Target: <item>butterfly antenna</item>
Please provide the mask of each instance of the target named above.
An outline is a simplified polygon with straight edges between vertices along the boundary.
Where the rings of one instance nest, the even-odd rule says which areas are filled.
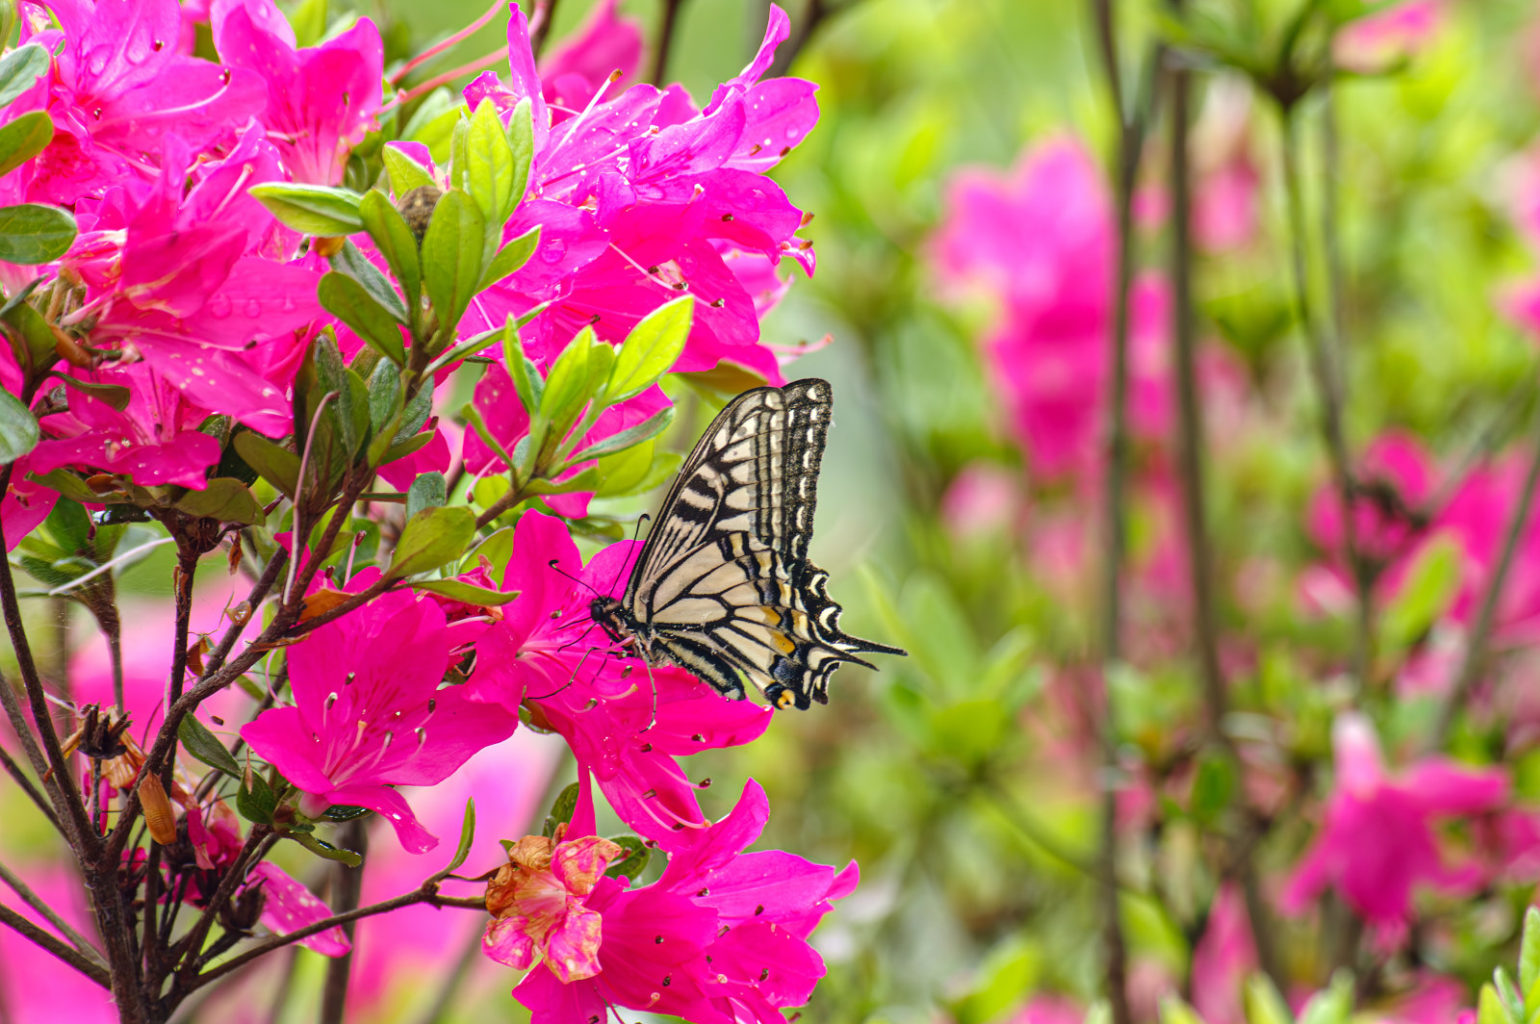
[[[580,635],[557,648],[557,652],[562,652],[577,644],[582,642],[597,624],[591,620],[588,626]]]
[[[558,559],[552,559],[548,562],[548,566],[559,574],[587,589],[597,597],[606,596],[601,594],[591,585],[585,581],[561,568]]]
[[[630,551],[625,557],[610,588],[611,595],[619,585],[622,578],[626,577],[626,570],[630,560]],[[633,545],[638,538],[642,524],[648,521],[651,517],[646,513],[642,513],[637,520],[632,537]]]

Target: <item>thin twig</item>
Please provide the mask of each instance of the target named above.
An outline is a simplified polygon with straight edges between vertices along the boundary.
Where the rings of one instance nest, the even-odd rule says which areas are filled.
[[[1485,668],[1489,644],[1501,602],[1519,545],[1529,521],[1535,489],[1540,485],[1540,440],[1536,440],[1517,503],[1509,520],[1499,558],[1485,589],[1473,628],[1470,633],[1455,682],[1442,705],[1433,730],[1430,746],[1434,750],[1442,749],[1447,742],[1458,714]]]
[[[79,971],[92,981],[104,987],[111,987],[111,973],[106,967],[94,961],[65,942],[8,907],[0,904],[0,924],[12,928],[29,941]]]
[[[1107,996],[1113,1024],[1130,1024],[1133,1018],[1128,993],[1127,947],[1123,931],[1117,880],[1118,841],[1117,806],[1120,765],[1117,717],[1110,678],[1122,657],[1121,640],[1123,613],[1121,587],[1127,544],[1126,486],[1128,437],[1127,416],[1131,286],[1133,274],[1133,203],[1145,134],[1146,113],[1126,107],[1111,0],[1092,0],[1091,13],[1105,80],[1119,123],[1116,157],[1116,267],[1113,300],[1114,318],[1111,345],[1112,379],[1107,409],[1106,462],[1106,495],[1103,510],[1103,555],[1101,584],[1103,705],[1098,730],[1100,753],[1100,830],[1096,868]]]
[[[45,917],[73,946],[103,970],[108,968],[101,954],[92,944],[61,917],[21,879],[0,863],[0,881],[4,881],[22,900]]]
[[[530,19],[531,51],[536,58],[540,57],[548,39],[559,0],[535,0],[534,12]]]
[[[354,922],[348,921],[342,927],[350,948],[340,956],[331,958],[327,965],[319,1022],[323,1024],[343,1024],[353,957]],[[363,864],[351,867],[339,862],[333,866],[332,903],[337,912],[344,913],[356,909],[360,903],[362,886]],[[362,820],[356,819],[347,824],[343,830],[342,845],[365,857],[367,851],[367,831]]]
[[[1202,412],[1196,379],[1196,324],[1191,273],[1194,259],[1191,231],[1192,186],[1189,153],[1191,72],[1180,64],[1172,65],[1170,83],[1171,112],[1172,266],[1172,321],[1178,401],[1178,440],[1181,490],[1192,603],[1194,636],[1208,736],[1238,775],[1246,769],[1233,739],[1225,729],[1228,696],[1219,657],[1218,626],[1213,589],[1213,554],[1207,521]],[[1242,833],[1231,840],[1232,866],[1245,903],[1259,967],[1280,990],[1284,981],[1252,851],[1260,838],[1260,826],[1241,793],[1237,798]]]
[[[43,814],[53,828],[62,834],[62,827],[43,794],[36,788],[21,766],[4,749],[0,747],[0,767],[6,771]],[[0,675],[0,690],[6,690],[11,685]]]
[[[427,902],[440,907],[456,907],[485,911],[484,897],[445,897],[438,894],[437,887],[441,879],[436,876],[418,889],[394,898],[349,912],[335,915],[288,933],[273,936],[227,961],[206,971],[195,980],[193,988],[200,988],[236,970],[274,950],[320,933],[336,926],[420,903]]]
[[[683,5],[684,0],[664,0],[659,17],[659,27],[653,50],[653,58],[649,81],[660,88],[665,84],[665,77],[679,10]]]

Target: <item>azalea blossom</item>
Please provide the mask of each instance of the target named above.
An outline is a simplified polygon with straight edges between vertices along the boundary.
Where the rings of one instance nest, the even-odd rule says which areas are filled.
[[[1283,893],[1283,906],[1291,913],[1300,913],[1329,885],[1389,943],[1399,941],[1410,915],[1413,890],[1423,884],[1460,895],[1481,882],[1482,870],[1476,863],[1448,864],[1440,852],[1434,827],[1437,819],[1493,811],[1507,800],[1509,785],[1503,769],[1468,769],[1436,756],[1419,760],[1398,778],[1387,775],[1371,723],[1356,712],[1340,714],[1333,728],[1336,777],[1320,832],[1292,874]]]
[[[543,959],[513,991],[538,1024],[603,1019],[611,1006],[676,1014],[698,1024],[732,1024],[737,1021],[781,1022],[783,1009],[804,1004],[824,971],[823,961],[805,940],[833,903],[854,889],[858,874],[853,863],[841,872],[780,851],[739,852],[759,837],[769,814],[763,791],[751,779],[733,811],[720,821],[690,831],[688,842],[672,853],[659,881],[636,889],[600,873],[611,852],[592,841],[592,804],[582,797],[564,839],[552,845],[547,863],[545,844],[528,843],[534,864],[547,864],[548,871],[521,866],[523,907],[541,912],[523,916],[524,925],[546,939],[561,934],[557,947],[572,961]],[[531,936],[527,947],[509,936],[504,917],[488,931],[518,961],[538,943]],[[550,866],[560,858],[567,863],[560,878]],[[573,843],[571,856],[561,850]]]
[[[390,821],[404,847],[421,853],[439,842],[421,826],[396,785],[433,785],[448,777],[476,751],[511,734],[518,720],[498,707],[475,701],[464,686],[439,687],[450,665],[453,646],[444,615],[436,602],[401,592],[385,593],[351,614],[317,629],[305,642],[288,649],[289,675],[295,704],[266,710],[240,732],[243,738],[309,797],[304,806],[315,815],[334,803],[371,808]],[[349,589],[360,591],[378,576],[375,569],[354,576]]]

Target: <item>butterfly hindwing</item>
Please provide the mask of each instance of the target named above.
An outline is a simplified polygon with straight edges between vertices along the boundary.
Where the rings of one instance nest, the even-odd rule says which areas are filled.
[[[856,652],[905,653],[842,633],[837,624],[840,607],[826,595],[827,574],[808,560],[819,470],[832,414],[832,390],[825,380],[807,379],[778,388],[756,388],[731,401],[706,430],[666,496],[621,600],[600,599],[594,603],[594,615],[617,640],[634,635],[645,658],[679,664],[732,698],[745,696],[744,678],[779,706],[825,703],[828,678],[842,661],[869,665]]]

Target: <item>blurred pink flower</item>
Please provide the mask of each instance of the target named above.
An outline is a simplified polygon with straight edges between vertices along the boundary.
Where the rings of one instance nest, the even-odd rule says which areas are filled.
[[[250,869],[246,888],[261,890],[265,898],[260,922],[278,935],[301,929],[330,917],[332,913],[325,903],[276,865],[269,862],[261,862]],[[300,940],[298,944],[326,956],[343,956],[352,946],[339,925]]]
[[[1441,757],[1422,758],[1396,779],[1386,774],[1371,723],[1360,714],[1346,711],[1338,717],[1333,729],[1336,779],[1320,831],[1286,884],[1281,903],[1289,913],[1301,913],[1327,886],[1335,886],[1345,901],[1369,923],[1387,944],[1398,943],[1410,919],[1413,888],[1422,883],[1459,895],[1480,884],[1482,872],[1478,864],[1446,865],[1437,848],[1435,819],[1494,810],[1508,798],[1507,772],[1499,768],[1469,769]]]
[[[964,539],[995,535],[1007,529],[1019,517],[1022,499],[1018,475],[990,462],[979,460],[967,465],[954,477],[942,498],[940,512],[941,520],[954,539]]]
[[[1086,1014],[1084,1008],[1074,1001],[1066,997],[1055,995],[1039,995],[1032,998],[1011,1020],[1011,1024],[1083,1024]]]
[[[936,267],[945,283],[978,285],[999,301],[1003,313],[985,349],[1009,413],[1012,431],[1025,450],[1033,477],[1045,479],[1093,472],[1102,462],[1099,444],[1110,372],[1114,238],[1111,204],[1099,168],[1077,140],[1058,136],[1027,150],[1008,177],[984,170],[963,170],[949,186],[947,215],[933,245]],[[1133,436],[1158,440],[1168,434],[1172,405],[1167,332],[1169,301],[1164,281],[1152,273],[1138,278],[1131,294],[1129,417]]]
[[[0,927],[0,1010],[8,1024],[54,1024],[64,1018],[60,1007],[66,1007],[69,1024],[115,1024],[120,1018],[110,992],[9,927]],[[45,865],[16,864],[8,855],[6,863],[63,919],[83,934],[93,934],[86,893],[77,876],[63,866],[62,852],[59,860]],[[16,896],[9,887],[0,887],[0,903],[56,936],[56,930]]]
[[[1406,0],[1381,11],[1350,23],[1337,37],[1336,56],[1344,66],[1361,71],[1372,71],[1398,59],[1415,55],[1428,47],[1436,38],[1443,26],[1446,17],[1444,0]]]
[[[362,806],[377,811],[392,824],[403,846],[415,851],[431,850],[439,840],[425,830],[395,786],[432,785],[447,778],[478,750],[511,735],[518,720],[512,713],[473,700],[468,685],[441,687],[454,646],[439,604],[400,591],[384,594],[346,616],[317,629],[305,642],[289,648],[288,661],[294,705],[269,709],[240,731],[243,738],[309,797],[305,812],[316,813],[335,804]],[[377,577],[377,569],[355,575],[348,589],[360,591]]]
[[[1467,986],[1458,979],[1440,975],[1424,970],[1417,975],[1412,988],[1396,996],[1387,1008],[1371,1012],[1367,1019],[1376,1024],[1446,1024],[1463,1021],[1469,999]]]
[[[1193,953],[1191,985],[1194,1006],[1206,1024],[1245,1024],[1246,1019],[1242,1000],[1245,979],[1257,968],[1257,957],[1243,898],[1233,884],[1225,884],[1218,891],[1210,908],[1206,928]]]
[[[1384,564],[1405,555],[1423,531],[1414,515],[1433,490],[1433,466],[1419,440],[1408,434],[1390,431],[1375,439],[1365,450],[1357,470],[1358,491],[1353,504],[1353,523],[1359,552]],[[1306,516],[1306,527],[1313,541],[1332,555],[1338,566],[1345,566],[1345,530],[1339,493],[1333,485],[1323,482],[1312,498]]]
[[[552,124],[580,113],[608,82],[609,76],[617,71],[620,75],[614,86],[623,86],[634,74],[640,63],[643,50],[642,32],[634,19],[617,17],[617,0],[601,0],[592,7],[584,24],[571,36],[552,48],[541,62],[540,73],[543,97],[552,110]]]

